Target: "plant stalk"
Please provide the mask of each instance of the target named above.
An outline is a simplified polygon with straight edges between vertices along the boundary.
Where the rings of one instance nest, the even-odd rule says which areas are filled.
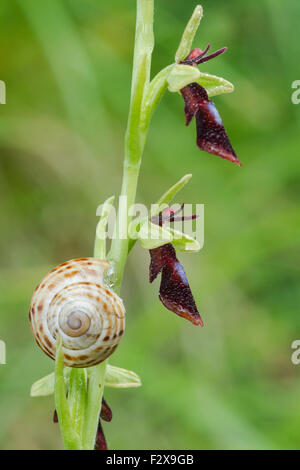
[[[109,256],[114,271],[112,276],[113,286],[114,290],[119,293],[121,286],[128,250],[128,238],[127,234],[129,221],[128,210],[135,202],[138,180],[142,157],[148,132],[149,122],[147,126],[143,126],[143,107],[145,98],[149,87],[150,81],[151,61],[154,44],[153,24],[154,12],[154,0],[137,0],[137,16],[133,67],[131,97],[128,121],[125,139],[125,151],[123,173],[123,180],[121,194],[126,199],[127,207],[126,211],[119,209],[116,226],[115,234]]]

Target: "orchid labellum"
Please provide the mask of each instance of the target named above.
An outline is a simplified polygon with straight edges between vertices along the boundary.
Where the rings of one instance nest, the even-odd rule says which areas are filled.
[[[154,249],[150,250],[150,254],[151,260],[149,272],[149,280],[151,284],[155,280],[159,273],[161,273],[161,282],[160,286],[159,297],[164,306],[168,309],[180,316],[187,319],[195,325],[199,325],[203,326],[203,322],[197,308],[183,267],[177,259],[176,252],[172,244],[169,243]],[[176,217],[177,213],[182,211],[183,205],[180,210],[176,212],[169,208],[166,209],[157,216],[152,218],[152,222],[161,226],[167,222],[172,222],[180,220],[187,220],[188,217]],[[196,219],[196,215],[191,217]]]

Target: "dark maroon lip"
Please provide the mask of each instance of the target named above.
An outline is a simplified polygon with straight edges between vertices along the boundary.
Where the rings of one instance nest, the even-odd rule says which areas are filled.
[[[209,100],[205,88],[196,83],[193,83],[180,90],[182,96],[184,100],[185,106],[186,125],[189,125],[195,116],[196,122],[197,145],[200,149],[216,155],[222,158],[235,163],[239,166],[242,166],[232,146],[225,129],[219,113],[214,103]]]
[[[200,325],[203,326],[203,321],[199,313],[192,294],[184,268],[178,260],[176,254],[174,247],[170,243],[149,251],[151,260],[149,271],[149,280],[151,284],[161,272],[161,281],[159,293],[159,299],[167,309],[181,317],[185,318],[196,326]]]

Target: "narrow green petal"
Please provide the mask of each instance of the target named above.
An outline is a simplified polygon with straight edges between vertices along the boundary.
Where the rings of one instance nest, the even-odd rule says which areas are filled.
[[[142,385],[140,377],[135,373],[131,371],[113,366],[108,364],[106,371],[105,380],[105,386],[113,388],[134,388],[139,387]]]
[[[200,77],[196,81],[197,83],[205,88],[207,92],[209,97],[210,97],[226,93],[230,93],[234,91],[234,85],[228,81],[221,77],[211,75],[207,73],[200,72]]]

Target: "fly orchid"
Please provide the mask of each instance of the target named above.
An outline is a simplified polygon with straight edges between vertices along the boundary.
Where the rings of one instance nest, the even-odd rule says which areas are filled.
[[[175,64],[165,69],[167,85],[170,92],[180,92],[184,100],[185,106],[186,125],[189,125],[194,116],[196,120],[197,144],[200,149],[235,163],[239,166],[242,166],[231,144],[224,127],[219,113],[214,103],[209,100],[209,97],[225,93],[230,93],[234,91],[234,86],[228,81],[223,78],[201,71],[196,67],[219,56],[227,50],[226,46],[208,55],[210,48],[210,44],[203,50],[199,48],[192,49],[192,44],[196,33],[203,15],[203,9],[199,4],[195,9],[193,14],[185,30],[180,44],[175,56]]]
[[[219,156],[223,158],[236,163],[240,166],[242,166],[233,148],[227,135],[220,116],[214,103],[209,101],[207,92],[204,87],[194,81],[180,90],[182,96],[184,100],[185,104],[186,125],[189,125],[193,118],[196,117],[197,144],[200,149]],[[193,49],[185,60],[180,63],[191,66],[196,66],[207,61],[212,59],[225,52],[228,48],[223,48],[208,56],[205,56],[211,45],[208,45],[204,52],[200,49]]]
[[[155,280],[159,273],[161,273],[161,281],[159,294],[159,298],[165,307],[181,317],[185,318],[194,324],[203,326],[203,322],[196,306],[186,275],[183,267],[177,259],[176,252],[172,244],[169,243],[151,250],[150,251],[151,261],[149,271],[149,280],[151,284]],[[175,216],[182,211],[184,206],[182,205],[180,209],[176,212],[168,207],[157,216],[152,218],[152,222],[161,226],[168,222],[183,221],[196,218],[198,215],[177,217]]]

